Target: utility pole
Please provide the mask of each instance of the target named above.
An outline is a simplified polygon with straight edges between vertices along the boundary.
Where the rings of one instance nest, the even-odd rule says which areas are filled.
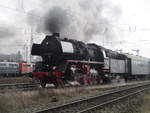
[[[23,0],[18,0],[17,9],[18,10],[24,12],[25,11],[24,8],[24,4]]]
[[[26,59],[26,45],[23,46],[24,54],[24,62]]]
[[[28,62],[28,47],[26,47],[26,62]]]
[[[108,30],[107,26],[104,30],[103,34],[107,33]],[[105,45],[105,37],[103,37],[103,48]]]
[[[30,58],[30,62],[32,62],[32,57],[31,52],[33,41],[33,27],[31,25],[31,31],[30,44],[30,53],[29,51]]]
[[[105,38],[103,36],[103,48],[105,45]]]

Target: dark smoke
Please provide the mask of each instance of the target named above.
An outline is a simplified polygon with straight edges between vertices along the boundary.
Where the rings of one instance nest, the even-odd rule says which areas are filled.
[[[60,32],[68,26],[69,26],[70,22],[69,15],[66,10],[63,9],[59,7],[55,7],[53,8],[49,11],[48,12],[46,15],[46,18],[44,23],[45,27],[45,30],[51,33],[56,32]]]
[[[116,40],[116,37],[120,37],[118,32],[120,32],[119,29],[117,33],[113,31],[115,27],[112,27],[111,23],[115,21],[115,24],[121,15],[121,10],[120,6],[116,5],[113,4],[111,0],[91,0],[93,1],[85,0],[74,0],[76,1],[64,0],[59,1],[53,0],[49,1],[47,0],[42,1],[43,5],[41,9],[41,12],[38,12],[38,9],[35,13],[32,11],[31,13],[37,14],[43,17],[39,23],[39,20],[35,26],[37,32],[42,33],[46,33],[58,32],[62,35],[66,37],[78,40],[83,40],[81,41],[87,42],[91,40],[96,36],[99,35],[99,39],[97,40],[101,41],[104,37],[107,40]],[[32,20],[37,20],[32,18],[28,18],[29,20],[28,22],[30,25],[36,21],[32,22]]]

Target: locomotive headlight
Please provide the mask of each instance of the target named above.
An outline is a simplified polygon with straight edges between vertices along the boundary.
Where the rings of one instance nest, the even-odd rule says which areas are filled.
[[[50,43],[46,42],[46,46],[47,45]]]

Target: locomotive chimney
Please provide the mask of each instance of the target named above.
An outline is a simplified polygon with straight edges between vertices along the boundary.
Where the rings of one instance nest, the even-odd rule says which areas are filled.
[[[55,37],[59,37],[61,35],[58,33],[53,33],[52,35]]]

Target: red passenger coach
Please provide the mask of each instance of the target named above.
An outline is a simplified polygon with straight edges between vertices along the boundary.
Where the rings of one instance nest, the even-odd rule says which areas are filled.
[[[20,74],[26,75],[27,74],[31,74],[33,71],[34,66],[33,63],[19,63],[19,68]]]

